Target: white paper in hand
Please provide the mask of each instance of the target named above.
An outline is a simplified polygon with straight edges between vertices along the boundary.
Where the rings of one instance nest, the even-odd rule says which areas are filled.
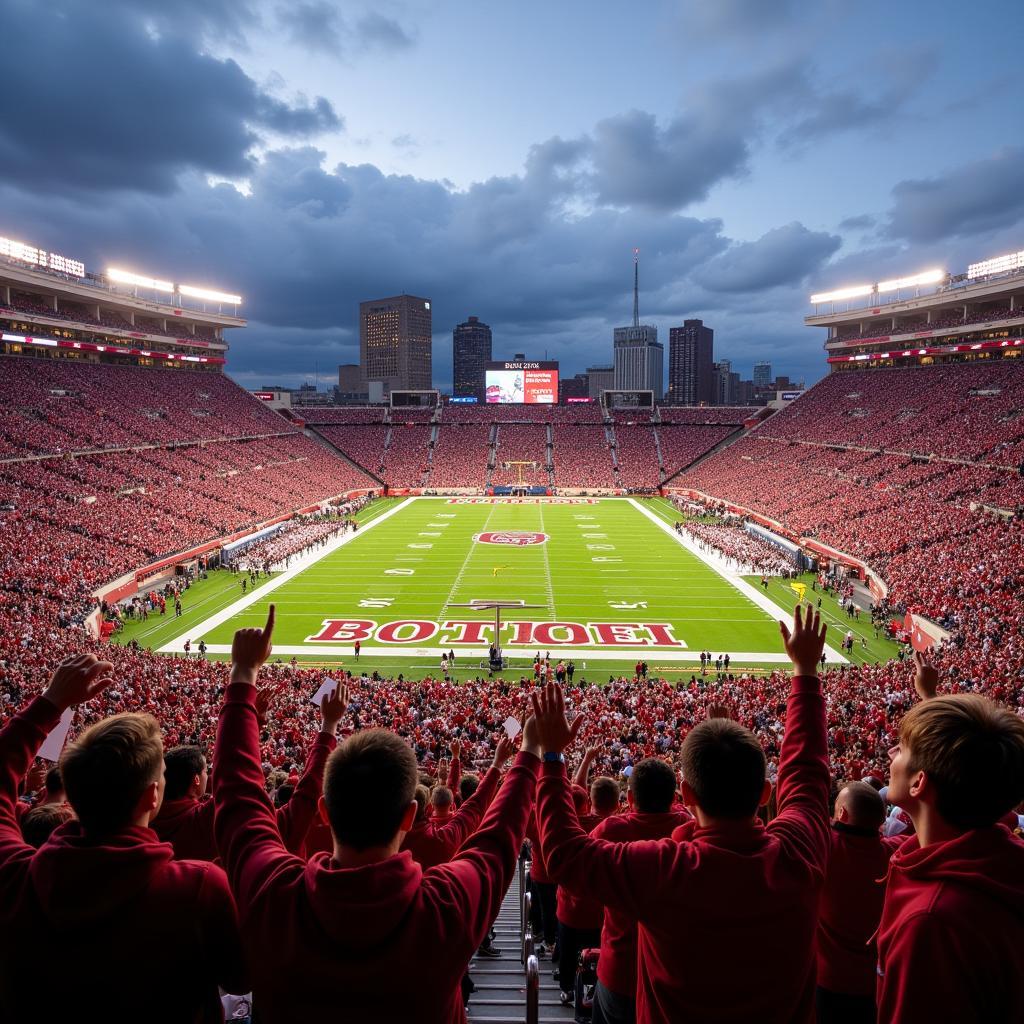
[[[58,762],[74,717],[75,707],[69,707],[63,712],[57,725],[48,735],[38,751],[38,756],[49,761]]]
[[[521,725],[518,719],[510,716],[504,723],[504,728],[509,739],[513,741],[521,730]]]
[[[320,687],[314,695],[310,698],[312,703],[319,708],[324,697],[332,693],[339,685],[337,681],[329,677],[324,676]]]

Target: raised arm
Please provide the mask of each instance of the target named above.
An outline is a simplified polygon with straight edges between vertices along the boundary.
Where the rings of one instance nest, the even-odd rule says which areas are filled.
[[[451,761],[448,770],[446,780],[444,784],[451,790],[453,794],[457,793],[458,787],[462,774],[462,767],[460,758],[461,752],[461,742],[457,739],[450,744]]]
[[[265,629],[244,629],[236,632],[232,646],[232,669],[218,724],[214,758],[216,769],[213,779],[213,791],[216,813],[215,825],[217,842],[236,900],[244,915],[246,907],[267,877],[292,863],[301,871],[302,861],[288,853],[282,840],[273,808],[266,792],[260,754],[257,704],[264,708],[269,701],[266,689],[258,695],[256,683],[260,668],[270,655],[275,608],[271,604]]]
[[[511,741],[503,733],[498,742],[492,765],[484,775],[475,791],[447,822],[434,826],[434,836],[444,842],[454,855],[478,827],[488,806],[496,791],[500,780],[501,766],[508,760],[513,748]]]
[[[600,747],[594,746],[587,749],[584,753],[573,779],[573,784],[586,788],[590,769],[597,757],[602,752]]]
[[[556,684],[548,684],[531,695],[545,760],[538,789],[538,815],[543,856],[551,879],[573,888],[572,879],[586,879],[586,891],[581,893],[640,919],[650,905],[663,899],[665,875],[688,870],[690,854],[689,846],[668,840],[612,843],[590,837],[579,824],[572,801],[564,763],[557,758],[573,740],[582,723],[579,715],[570,722],[565,718],[563,689]]]
[[[540,765],[539,748],[530,738],[536,736],[532,727],[524,733],[523,746],[501,788],[487,810],[481,825],[452,860],[425,872],[423,882],[427,898],[433,902],[438,912],[448,918],[459,948],[452,954],[469,953],[479,945],[498,912],[503,898],[512,879],[534,798],[537,772]],[[503,763],[512,747],[506,738],[504,746],[499,743]],[[496,775],[500,767],[499,763],[488,772]]]
[[[321,701],[321,729],[309,750],[304,771],[291,797],[284,807],[277,811],[278,827],[286,847],[292,853],[299,853],[316,812],[323,787],[323,777],[327,758],[337,745],[336,735],[341,720],[348,705],[349,693],[347,685],[341,682],[333,691],[324,695]]]
[[[92,654],[80,654],[67,659],[56,669],[45,691],[9,720],[0,732],[0,892],[10,872],[21,872],[35,851],[23,839],[17,819],[16,806],[19,786],[47,735],[57,724],[65,711],[93,698],[112,682],[108,674],[114,667],[108,662],[101,661]]]
[[[792,629],[779,622],[787,653],[794,667],[779,765],[777,788],[779,814],[768,826],[800,846],[804,855],[813,866],[823,870],[828,848],[830,779],[824,702],[816,670],[824,648],[826,628],[817,611],[808,607],[804,615],[799,605],[795,609]]]

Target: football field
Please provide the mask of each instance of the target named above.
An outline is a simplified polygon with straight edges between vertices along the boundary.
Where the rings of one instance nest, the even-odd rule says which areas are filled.
[[[357,531],[298,559],[284,571],[159,648],[166,652],[182,652],[186,640],[204,639],[212,656],[228,654],[235,629],[264,623],[269,603],[277,604],[274,656],[355,666],[354,643],[361,643],[359,667],[397,672],[438,666],[442,652],[454,650],[459,669],[482,667],[495,638],[493,602],[502,603],[499,642],[511,670],[522,670],[538,651],[578,662],[595,674],[645,660],[652,666],[691,670],[703,650],[730,655],[732,667],[786,663],[776,620],[791,615],[761,591],[688,545],[650,504],[632,499],[521,499],[418,497],[395,502]],[[832,648],[827,649],[830,661],[845,660]]]

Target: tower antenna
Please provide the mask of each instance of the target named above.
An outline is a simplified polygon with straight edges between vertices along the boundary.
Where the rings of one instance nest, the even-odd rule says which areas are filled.
[[[638,328],[639,324],[638,278],[639,249],[635,247],[633,251],[634,261],[634,284],[633,307],[633,326]]]

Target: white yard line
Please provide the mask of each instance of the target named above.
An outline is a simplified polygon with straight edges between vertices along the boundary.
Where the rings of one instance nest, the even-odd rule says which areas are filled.
[[[750,601],[776,620],[788,621],[792,617],[792,612],[781,607],[734,572],[725,567],[725,560],[711,555],[701,550],[694,540],[684,533],[680,534],[663,519],[643,506],[634,499],[628,498],[629,502],[634,508],[707,565]],[[825,645],[826,662],[840,664],[849,664],[848,660],[831,646]],[[784,655],[780,660],[789,660]]]
[[[364,526],[335,538],[326,545],[308,552],[296,559],[293,565],[263,585],[253,590],[204,621],[193,626],[189,632],[181,635],[159,648],[162,653],[183,653],[185,641],[203,636],[255,603],[262,600],[269,594],[339,548],[353,541],[408,506],[415,498],[407,499],[373,519]],[[213,646],[208,646],[209,650],[213,651]],[[230,653],[230,645],[225,652]]]
[[[457,592],[470,561],[476,550],[476,545],[472,538],[467,546],[467,554],[454,581],[446,599],[439,612],[439,616],[446,616],[448,608]],[[487,532],[488,528],[498,506],[493,506],[479,532]]]

